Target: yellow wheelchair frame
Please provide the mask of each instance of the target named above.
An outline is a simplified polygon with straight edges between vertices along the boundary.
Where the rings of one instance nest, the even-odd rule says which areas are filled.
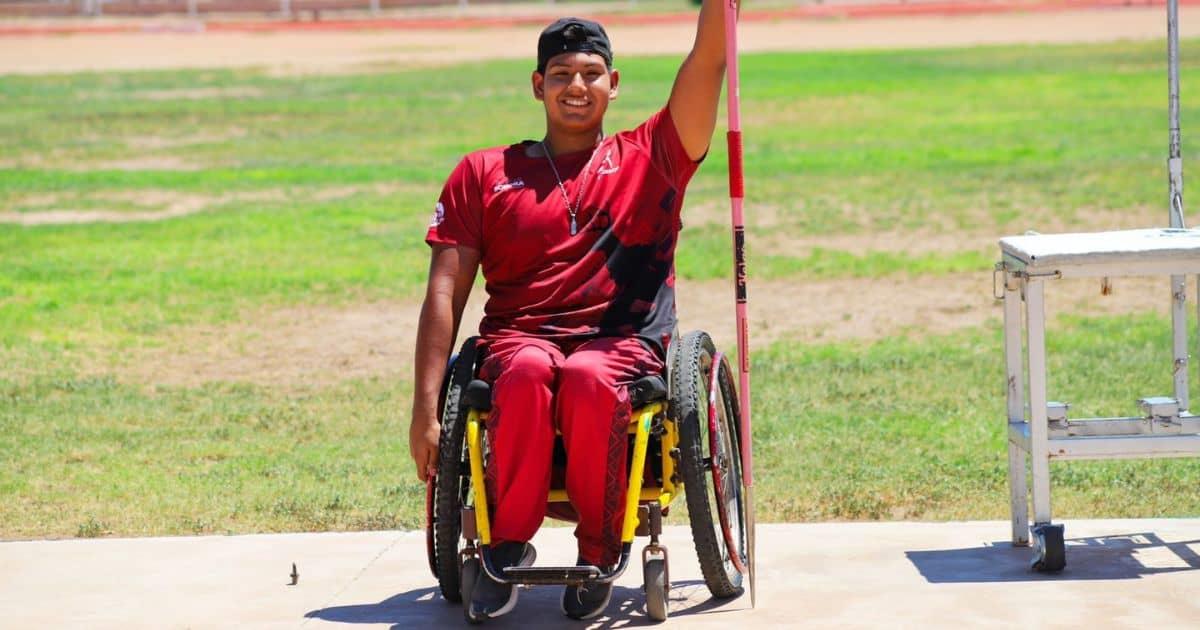
[[[692,332],[677,341],[668,353],[667,374],[644,377],[629,386],[633,406],[628,431],[632,441],[618,564],[609,570],[594,566],[496,568],[491,560],[492,535],[485,480],[485,433],[491,405],[490,386],[476,378],[477,339],[468,339],[447,369],[443,406],[441,453],[437,478],[430,481],[427,499],[427,535],[430,566],[447,601],[468,603],[475,583],[483,573],[499,582],[515,584],[580,584],[586,582],[613,582],[626,571],[636,535],[651,537],[641,556],[648,617],[661,621],[668,617],[667,595],[670,587],[667,547],[660,542],[664,512],[681,493],[686,497],[690,523],[705,582],[715,598],[729,598],[743,593],[742,576],[747,573],[746,505],[742,485],[737,395],[728,361],[716,351],[708,334]],[[569,503],[565,489],[550,489],[547,505]],[[647,466],[658,460],[650,472],[653,485],[647,485]]]
[[[623,544],[632,544],[640,521],[638,508],[641,501],[657,501],[661,507],[667,507],[676,495],[676,486],[671,480],[674,475],[674,460],[669,454],[678,442],[678,436],[672,421],[666,420],[662,423],[664,427],[662,458],[663,479],[660,487],[643,488],[647,449],[653,421],[657,417],[665,417],[666,402],[654,402],[632,412],[629,432],[635,436],[625,503],[626,507],[621,540]],[[484,480],[481,424],[485,423],[489,414],[472,409],[469,413],[467,421],[467,443],[470,455],[471,475],[475,504],[474,515],[477,534],[483,545],[491,545],[490,524]],[[568,501],[565,489],[552,489],[548,496],[548,503],[563,503]]]

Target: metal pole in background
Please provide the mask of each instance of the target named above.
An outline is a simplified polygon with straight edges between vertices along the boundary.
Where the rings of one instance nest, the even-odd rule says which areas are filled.
[[[1168,18],[1169,127],[1169,222],[1171,228],[1182,228],[1186,226],[1183,215],[1183,189],[1180,120],[1178,0],[1168,0],[1167,6]],[[1189,365],[1187,333],[1186,278],[1182,275],[1171,275],[1173,343],[1173,356],[1174,395],[1181,410],[1189,410],[1189,394],[1188,389]]]
[[[280,0],[280,12],[283,17],[288,18],[292,17],[291,0]]]
[[[1169,85],[1169,153],[1170,213],[1170,227],[1183,227],[1183,190],[1180,121],[1179,49],[1178,18],[1178,0],[1168,0],[1168,63]]]
[[[740,113],[739,72],[737,50],[737,21],[739,0],[726,0],[724,15],[725,19],[728,127],[729,177],[735,270],[735,284],[737,339],[740,373],[739,399],[741,412],[742,467],[746,496],[748,567],[752,608],[756,601],[755,574],[755,518],[753,494],[753,467],[749,370],[750,366],[745,254],[743,150]]]

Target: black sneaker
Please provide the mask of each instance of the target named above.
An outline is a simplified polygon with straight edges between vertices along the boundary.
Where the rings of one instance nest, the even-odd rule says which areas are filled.
[[[601,614],[610,602],[612,591],[612,583],[589,581],[579,585],[569,585],[564,590],[561,604],[562,610],[566,616],[573,619],[582,620],[590,619]],[[607,572],[611,569],[600,567],[603,572]],[[586,564],[582,560],[577,564],[582,565]]]
[[[498,617],[511,611],[517,602],[518,590],[511,584],[505,584],[495,581],[482,570],[472,592],[466,612],[469,621],[480,622],[486,619]],[[512,566],[531,566],[536,558],[536,551],[531,544],[507,542],[499,544],[491,549],[492,566],[499,571]]]

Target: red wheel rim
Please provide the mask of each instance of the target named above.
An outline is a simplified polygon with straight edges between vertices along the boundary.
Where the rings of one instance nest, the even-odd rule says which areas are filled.
[[[726,487],[727,478],[721,468],[721,440],[722,428],[719,421],[718,408],[720,387],[719,376],[721,368],[726,365],[724,355],[718,351],[713,357],[710,370],[708,396],[709,456],[710,470],[716,499],[718,516],[726,546],[731,562],[739,573],[747,574],[748,570],[733,536],[726,498]],[[730,452],[728,465],[735,465],[731,458],[738,455]]]
[[[427,479],[426,488],[426,533],[427,553],[430,569],[434,577],[438,578],[436,551],[434,535],[434,490],[436,483],[436,476],[431,476]]]

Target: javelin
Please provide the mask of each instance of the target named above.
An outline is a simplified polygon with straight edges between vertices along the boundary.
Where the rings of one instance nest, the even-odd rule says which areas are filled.
[[[731,210],[735,272],[736,317],[740,380],[739,392],[741,452],[747,523],[748,567],[752,609],[755,605],[756,594],[755,581],[755,521],[753,497],[753,464],[749,373],[750,369],[746,279],[746,266],[744,253],[745,237],[743,206],[744,199],[743,150],[739,102],[739,83],[736,28],[739,0],[727,0],[724,13],[725,19],[728,127],[727,135]]]

